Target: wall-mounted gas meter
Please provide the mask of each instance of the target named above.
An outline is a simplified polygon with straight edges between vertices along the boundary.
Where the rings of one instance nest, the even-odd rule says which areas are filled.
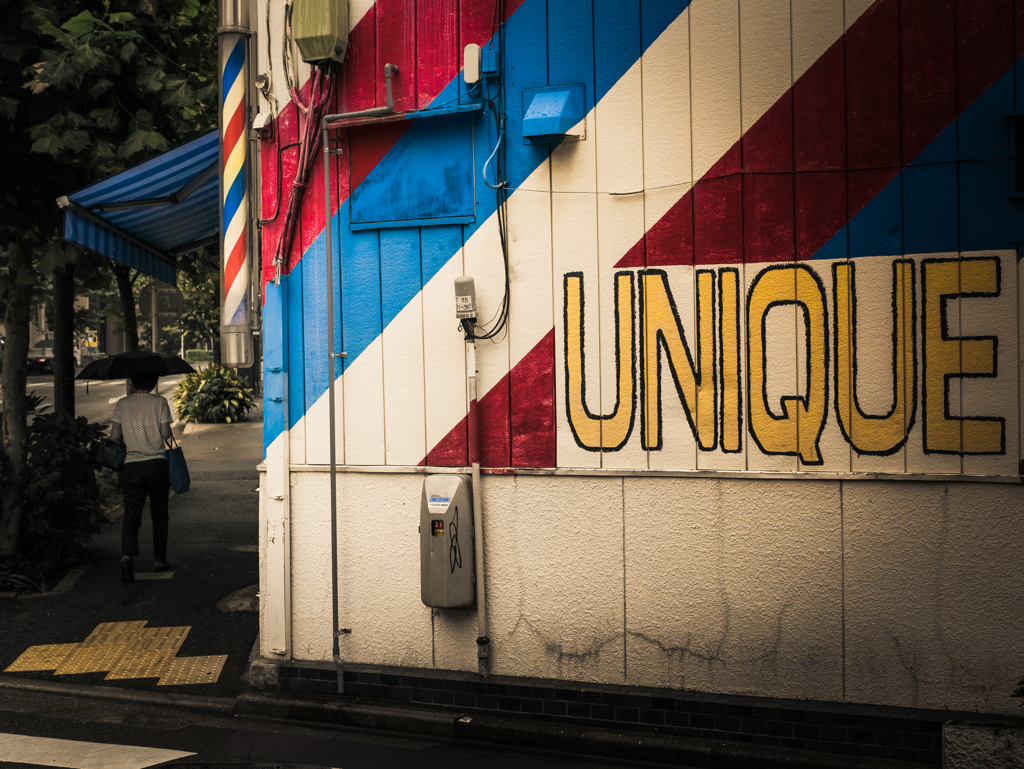
[[[421,599],[425,605],[437,608],[467,607],[473,604],[475,595],[473,527],[473,519],[469,476],[456,474],[427,475],[424,482],[421,503],[420,536],[421,562]]]

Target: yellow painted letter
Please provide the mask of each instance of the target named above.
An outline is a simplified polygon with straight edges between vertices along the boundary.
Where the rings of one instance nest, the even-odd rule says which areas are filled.
[[[739,271],[734,268],[721,268],[719,273],[720,325],[722,376],[722,434],[721,447],[724,452],[739,452],[742,448],[742,384],[740,366],[740,340]]]
[[[962,377],[990,377],[996,375],[996,337],[959,337],[957,328],[949,329],[945,300],[963,297],[999,296],[1000,290],[1000,267],[998,259],[990,257],[925,260],[922,264],[922,290],[924,306],[923,328],[924,346],[923,356],[924,384],[924,449],[926,453],[999,454],[1005,452],[1005,419],[971,416],[955,417],[950,414],[949,389],[950,380]]]
[[[818,443],[825,421],[828,398],[828,339],[824,289],[816,275],[806,265],[787,265],[768,267],[755,278],[748,295],[747,362],[749,380],[750,428],[753,439],[761,450],[768,454],[799,455],[805,464],[822,464]],[[797,304],[803,310],[807,352],[805,396],[782,396],[780,404],[783,416],[772,414],[767,401],[766,318],[772,306]]]
[[[632,272],[620,272],[615,275],[617,401],[615,409],[609,416],[594,416],[586,404],[584,317],[585,305],[582,273],[567,273],[564,279],[564,320],[566,411],[575,440],[580,447],[593,451],[615,451],[621,449],[628,439],[633,427],[636,407],[635,378],[636,348],[634,318],[634,276]]]
[[[661,348],[665,350],[668,363],[687,419],[702,450],[714,450],[717,444],[717,410],[715,386],[714,287],[714,271],[700,270],[696,275],[697,339],[698,367],[694,362],[667,281],[666,273],[661,270],[641,271],[642,387],[642,431],[644,448],[656,450],[661,448]]]
[[[906,440],[916,406],[916,372],[914,356],[916,309],[914,291],[915,280],[914,263],[908,260],[893,261],[893,409],[885,416],[864,415],[856,398],[856,380],[855,369],[858,350],[856,307],[856,275],[854,262],[839,263],[833,266],[834,282],[836,369],[836,410],[843,435],[860,454],[889,455],[900,449]],[[869,340],[869,355],[883,355],[885,349],[880,340]]]

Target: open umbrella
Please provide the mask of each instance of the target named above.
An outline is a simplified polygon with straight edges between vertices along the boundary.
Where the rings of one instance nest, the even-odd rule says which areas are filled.
[[[148,373],[163,376],[194,373],[193,367],[179,356],[145,351],[134,351],[121,353],[91,362],[77,375],[76,379],[107,380],[124,379],[134,374]]]

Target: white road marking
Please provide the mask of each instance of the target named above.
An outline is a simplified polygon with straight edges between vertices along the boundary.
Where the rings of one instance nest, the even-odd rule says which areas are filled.
[[[141,769],[171,760],[196,755],[195,753],[145,747],[87,742],[8,734],[1,734],[0,739],[0,760],[70,769]]]
[[[108,399],[108,404],[114,404],[125,397],[127,397],[123,395],[120,396]]]

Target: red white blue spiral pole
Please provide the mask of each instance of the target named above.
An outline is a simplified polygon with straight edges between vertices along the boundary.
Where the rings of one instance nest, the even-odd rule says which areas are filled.
[[[220,159],[222,296],[221,301],[221,361],[226,365],[244,368],[253,364],[253,354],[250,309],[252,263],[249,244],[250,212],[248,138],[248,4],[243,1],[222,0],[220,4],[221,17],[218,32],[220,87]]]

